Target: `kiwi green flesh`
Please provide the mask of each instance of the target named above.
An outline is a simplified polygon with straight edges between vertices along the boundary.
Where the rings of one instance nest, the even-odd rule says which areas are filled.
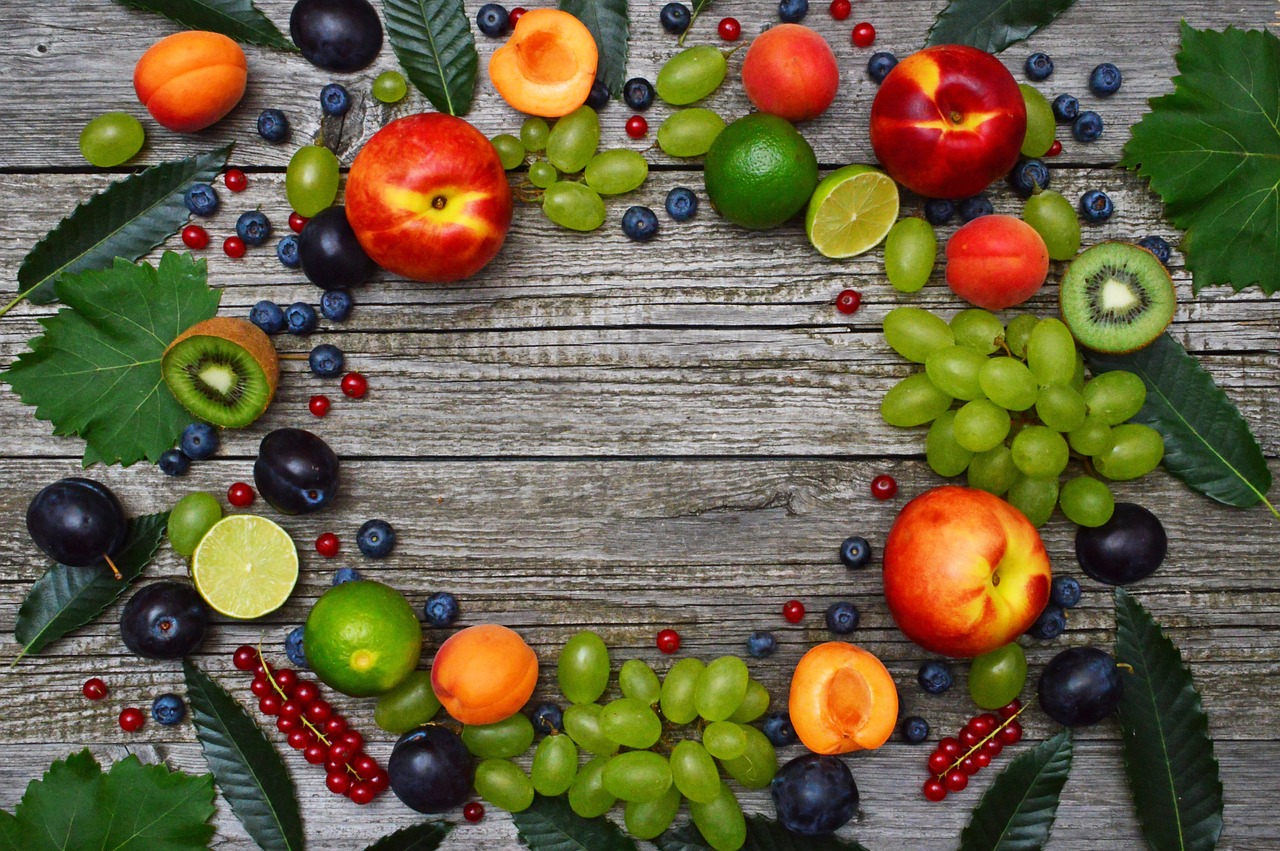
[[[1118,353],[1133,351],[1150,344],[1168,327],[1176,309],[1176,296],[1169,273],[1154,255],[1140,247],[1121,243],[1104,243],[1086,250],[1071,265],[1062,281],[1060,300],[1064,322],[1081,344],[1096,351]]]
[[[165,354],[162,365],[163,379],[178,401],[195,416],[216,426],[235,428],[246,426],[258,418],[270,401],[269,385],[260,365],[246,350],[237,344],[221,337],[196,335],[181,341]]]

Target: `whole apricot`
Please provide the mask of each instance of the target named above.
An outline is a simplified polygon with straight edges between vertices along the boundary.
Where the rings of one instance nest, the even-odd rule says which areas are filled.
[[[433,691],[451,717],[464,724],[489,724],[504,720],[520,710],[532,694],[538,678],[538,657],[514,630],[495,624],[484,624],[466,628],[447,639],[437,651],[431,670]]]
[[[761,111],[795,122],[813,119],[825,112],[835,98],[839,82],[839,71],[833,51],[825,39],[812,29],[796,24],[783,24],[771,28],[755,38],[748,49],[742,68],[742,81],[749,99]]]
[[[1044,240],[1036,230],[1020,219],[1004,215],[987,215],[973,220],[958,229],[948,242],[946,249],[946,281],[955,293],[976,306],[990,310],[1000,310],[1023,303],[1038,291],[1046,279],[1049,267],[1049,254]]]
[[[802,743],[814,753],[830,755],[880,747],[893,733],[897,721],[898,696],[892,677],[879,659],[867,650],[844,642],[827,642],[811,648],[797,664],[792,678],[789,699],[789,711],[792,724]]]
[[[135,66],[133,79],[135,90],[140,101],[161,125],[176,132],[196,132],[211,126],[231,111],[239,102],[244,94],[247,78],[247,66],[243,51],[235,41],[221,34],[203,31],[185,31],[164,38],[148,49]]]

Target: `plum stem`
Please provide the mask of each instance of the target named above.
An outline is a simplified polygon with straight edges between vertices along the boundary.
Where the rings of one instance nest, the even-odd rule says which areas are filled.
[[[122,580],[123,578],[121,571],[118,568],[109,555],[102,556],[112,571],[116,580]]]

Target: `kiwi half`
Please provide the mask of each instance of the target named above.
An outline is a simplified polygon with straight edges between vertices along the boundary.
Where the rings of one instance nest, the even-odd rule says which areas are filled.
[[[1118,242],[1105,242],[1086,249],[1070,265],[1060,284],[1060,310],[1065,323],[1080,344],[1095,351],[1118,354],[1138,350],[1152,343],[1170,324],[1176,309],[1176,295],[1169,272],[1154,254],[1136,245]]]
[[[252,423],[264,412],[272,400],[278,384],[279,368],[278,356],[268,336],[256,326],[242,318],[216,317],[193,325],[170,344],[161,359],[162,379],[180,403],[193,415],[211,424],[226,428],[239,428]]]

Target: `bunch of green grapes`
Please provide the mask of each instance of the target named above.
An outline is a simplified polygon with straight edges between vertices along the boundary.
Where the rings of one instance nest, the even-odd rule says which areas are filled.
[[[891,387],[881,402],[881,415],[888,424],[900,427],[928,426],[926,460],[936,473],[949,477],[967,473],[968,485],[1004,497],[1039,527],[1059,504],[1067,518],[1081,526],[1099,526],[1111,519],[1115,497],[1104,480],[1130,480],[1152,472],[1164,455],[1162,435],[1145,425],[1127,422],[1142,408],[1147,394],[1143,381],[1131,372],[1111,371],[1086,380],[1083,359],[1068,328],[1058,319],[1019,314],[1006,327],[994,314],[977,308],[961,311],[948,323],[926,310],[900,306],[885,317],[883,328],[887,343],[900,355],[926,368]],[[1059,482],[1073,453],[1093,472]]]
[[[653,839],[669,827],[686,800],[693,821],[708,843],[718,851],[736,851],[745,843],[746,823],[741,807],[721,772],[747,789],[767,788],[777,770],[777,753],[766,735],[750,723],[765,714],[771,699],[766,688],[750,676],[744,660],[728,655],[706,664],[692,657],[677,661],[661,680],[647,662],[636,658],[623,663],[617,677],[622,696],[606,703],[599,702],[611,679],[611,659],[603,640],[593,631],[581,631],[568,641],[558,657],[557,676],[562,695],[572,704],[563,712],[563,730],[556,730],[537,743],[528,775],[512,760],[533,745],[534,727],[523,713],[496,724],[463,728],[462,739],[471,752],[482,760],[476,769],[475,790],[493,805],[516,813],[530,806],[536,792],[545,796],[567,795],[571,809],[584,818],[600,817],[621,801],[627,830],[639,839]]]

